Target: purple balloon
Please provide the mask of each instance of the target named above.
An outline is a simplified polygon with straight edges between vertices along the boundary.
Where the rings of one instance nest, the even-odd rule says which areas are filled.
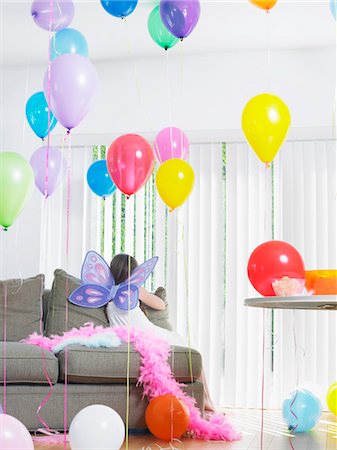
[[[33,169],[35,177],[35,183],[40,192],[44,195],[50,196],[56,189],[61,179],[66,174],[66,163],[60,151],[56,148],[50,146],[48,151],[48,147],[44,146],[36,150],[33,154],[30,160],[30,163]],[[47,154],[48,156],[48,172],[47,169]]]
[[[43,29],[48,31],[51,24],[51,31],[57,31],[61,30],[65,28],[70,24],[73,19],[74,15],[74,5],[72,0],[52,0],[52,7],[50,11],[50,0],[34,0],[31,7],[31,14],[36,24]]]
[[[160,12],[162,21],[169,32],[178,38],[182,39],[188,36],[194,29],[199,19],[200,13],[200,4],[199,0],[160,0]]]
[[[86,58],[78,54],[63,54],[51,62],[50,85],[48,79],[48,69],[44,78],[44,90],[46,98],[48,98],[48,92],[50,88],[50,105],[51,109],[58,120],[64,127],[70,130],[78,125],[88,112],[96,97],[98,90],[98,74],[93,64]]]

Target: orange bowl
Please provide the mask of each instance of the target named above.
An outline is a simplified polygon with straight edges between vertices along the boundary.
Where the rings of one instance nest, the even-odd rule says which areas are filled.
[[[305,285],[307,290],[313,292],[314,295],[337,295],[337,270],[312,270],[310,271],[306,271],[305,274],[306,283]]]

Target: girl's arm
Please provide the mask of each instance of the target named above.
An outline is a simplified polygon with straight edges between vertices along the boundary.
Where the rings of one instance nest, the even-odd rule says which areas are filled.
[[[145,304],[154,309],[159,310],[163,310],[167,307],[166,306],[163,300],[153,294],[148,292],[145,288],[141,287],[139,287],[139,299]]]

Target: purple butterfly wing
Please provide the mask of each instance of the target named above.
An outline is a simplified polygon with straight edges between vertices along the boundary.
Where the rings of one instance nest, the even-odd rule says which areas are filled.
[[[109,290],[102,286],[94,284],[84,284],[71,293],[69,297],[69,301],[74,305],[88,308],[97,308],[101,307],[105,305],[109,302]]]
[[[122,283],[119,287],[113,299],[114,304],[119,308],[123,310],[133,309],[137,306],[138,302],[138,287],[134,285],[129,285],[129,283]],[[129,304],[129,297],[130,299],[130,307]]]
[[[94,251],[89,251],[86,256],[82,266],[81,278],[82,284],[93,284],[102,286],[109,289],[115,284],[114,279],[109,267],[103,258],[99,254]]]
[[[135,285],[136,287],[140,287],[146,280],[152,272],[158,260],[158,257],[153,257],[135,268],[132,273],[129,280],[131,285]]]

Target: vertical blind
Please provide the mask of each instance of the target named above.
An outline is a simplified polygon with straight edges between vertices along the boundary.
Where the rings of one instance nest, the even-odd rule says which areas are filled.
[[[46,250],[41,257],[41,270],[47,274],[47,284],[51,284],[54,267],[64,267],[72,274],[78,276],[85,253],[90,249],[98,250],[108,262],[115,253],[124,252],[132,254],[141,262],[155,255],[160,256],[154,275],[147,281],[147,288],[152,290],[159,286],[167,287],[172,326],[184,336],[190,336],[191,345],[202,353],[204,367],[215,403],[221,405],[257,407],[261,405],[262,368],[265,376],[265,407],[279,407],[285,395],[296,386],[296,380],[314,382],[325,388],[336,379],[336,312],[315,312],[267,311],[244,307],[244,298],[258,295],[250,285],[246,273],[246,266],[250,254],[257,245],[272,238],[284,240],[298,248],[304,258],[307,268],[336,268],[336,142],[289,142],[283,146],[271,169],[266,169],[245,143],[223,145],[219,143],[191,145],[189,161],[195,171],[195,186],[190,198],[179,210],[169,213],[156,191],[154,173],[145,187],[128,200],[119,192],[103,200],[91,193],[86,182],[86,171],[93,160],[105,158],[105,147],[76,147],[71,150],[70,177],[70,215],[67,223],[68,184],[65,178],[60,189],[43,205],[41,242]],[[69,228],[69,256],[65,254],[64,241]],[[297,339],[297,355],[294,351],[293,328]],[[263,360],[262,349],[263,336],[265,340],[265,354]]]

